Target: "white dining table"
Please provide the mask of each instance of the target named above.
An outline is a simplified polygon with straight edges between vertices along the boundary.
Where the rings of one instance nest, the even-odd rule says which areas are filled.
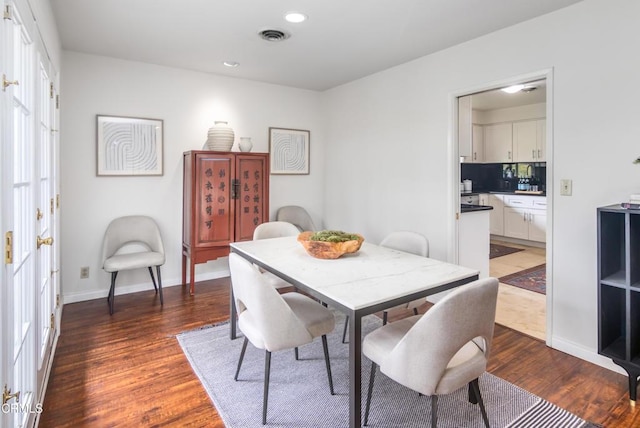
[[[315,258],[309,255],[295,237],[278,238],[230,243],[231,251],[290,283],[295,287],[349,316],[349,427],[361,427],[361,320],[364,316],[408,302],[454,288],[477,279],[480,272],[476,270],[364,242],[358,252],[330,260]],[[236,339],[236,309],[231,292],[230,307],[230,337]]]

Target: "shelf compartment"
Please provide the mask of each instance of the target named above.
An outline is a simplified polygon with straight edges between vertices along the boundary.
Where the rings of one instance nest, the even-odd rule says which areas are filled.
[[[640,290],[638,291],[630,290],[630,310],[629,319],[630,347],[630,356],[633,363],[640,364]]]
[[[628,233],[629,231],[629,259],[630,283],[633,288],[640,288],[640,239],[636,239],[640,234],[640,215],[627,214],[629,218]]]
[[[600,302],[599,307],[600,314],[599,319],[599,353],[608,357],[623,360],[627,360],[626,345],[626,290],[621,288],[613,287],[605,285],[600,285],[600,289],[599,298]]]
[[[626,275],[625,271],[618,271],[602,279],[601,282],[608,285],[620,287],[626,287],[627,283],[626,282]]]
[[[625,213],[604,211],[599,210],[598,235],[600,254],[599,263],[600,280],[611,277],[619,278],[620,271],[626,284],[626,254]]]

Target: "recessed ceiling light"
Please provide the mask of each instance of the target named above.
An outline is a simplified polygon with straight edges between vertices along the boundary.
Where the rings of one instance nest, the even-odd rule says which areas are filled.
[[[289,12],[284,15],[285,20],[291,23],[300,23],[306,20],[307,16],[306,15],[299,12]]]
[[[521,91],[524,87],[524,85],[522,84],[519,84],[515,85],[500,89],[504,92],[511,94]]]
[[[224,65],[227,67],[235,67],[239,66],[239,63],[234,61],[224,61],[223,64]]]

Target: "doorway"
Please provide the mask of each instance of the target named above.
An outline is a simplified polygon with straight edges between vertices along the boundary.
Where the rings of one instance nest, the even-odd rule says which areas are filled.
[[[489,275],[500,279],[500,284],[496,322],[528,335],[550,342],[552,325],[551,309],[552,297],[551,259],[549,250],[552,240],[550,211],[552,204],[552,150],[552,123],[551,70],[518,77],[488,86],[469,90],[455,96],[458,111],[454,113],[456,128],[454,183],[456,207],[458,213],[460,201],[469,199],[469,194],[479,195],[480,205],[492,205],[490,225],[491,247],[489,257]],[[464,232],[456,228],[458,250],[465,242]],[[497,248],[507,252],[500,253]]]

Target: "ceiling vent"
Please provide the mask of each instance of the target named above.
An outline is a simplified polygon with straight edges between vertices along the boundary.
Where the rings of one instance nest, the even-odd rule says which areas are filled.
[[[290,34],[282,30],[276,29],[266,29],[259,32],[260,37],[265,40],[271,42],[277,42],[285,40],[289,38]]]

